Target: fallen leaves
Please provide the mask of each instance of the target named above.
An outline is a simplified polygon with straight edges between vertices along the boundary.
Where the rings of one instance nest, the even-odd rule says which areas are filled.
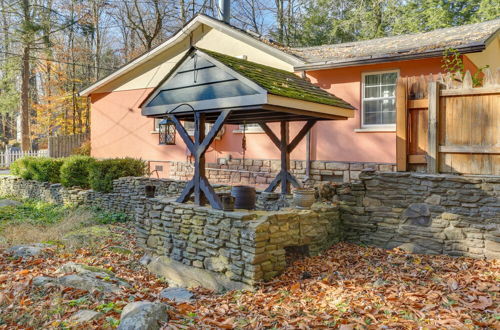
[[[232,291],[220,296],[203,289],[194,290],[199,300],[192,303],[171,303],[172,307],[169,311],[170,320],[165,329],[189,329],[198,328],[227,329],[240,328],[251,329],[274,328],[302,329],[319,328],[357,329],[368,328],[500,328],[499,296],[500,262],[438,256],[411,255],[400,251],[389,251],[343,243],[336,245],[322,255],[297,261],[280,276],[272,281],[261,285],[253,292]],[[0,328],[37,328],[68,327],[69,318],[81,308],[103,311],[106,316],[89,324],[84,328],[114,328],[120,317],[120,311],[128,302],[136,300],[157,300],[159,292],[167,285],[149,273],[137,262],[143,252],[136,248],[132,233],[125,227],[115,229],[127,237],[104,240],[91,247],[70,251],[56,249],[49,257],[29,260],[12,259],[0,252],[0,323]],[[56,276],[56,268],[69,261],[108,269],[133,285],[119,294],[94,294],[84,291],[53,286],[37,289],[30,282],[36,276]],[[105,247],[125,244],[135,254],[127,255],[115,253]]]

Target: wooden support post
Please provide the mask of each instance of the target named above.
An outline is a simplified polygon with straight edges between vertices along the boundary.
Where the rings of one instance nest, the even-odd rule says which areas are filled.
[[[206,200],[202,194],[200,183],[201,179],[205,177],[205,164],[206,166],[205,157],[205,152],[200,152],[199,147],[205,136],[205,114],[197,112],[195,112],[195,140],[194,167],[194,185],[195,203],[198,205],[205,205]]]
[[[397,171],[407,171],[408,158],[407,153],[408,155],[408,124],[407,89],[407,78],[399,78],[397,82],[396,93],[396,155]]]
[[[186,185],[180,196],[178,197],[177,202],[186,202],[193,192],[196,205],[204,205],[207,200],[213,209],[222,209],[222,204],[220,199],[217,195],[206,177],[205,162],[205,155],[206,151],[217,135],[232,110],[223,110],[210,130],[205,137],[205,124],[206,122],[204,113],[195,112],[195,130],[194,143],[191,139],[183,126],[175,115],[169,115],[176,126],[178,132],[195,159],[194,166],[194,176]]]
[[[280,121],[280,138],[278,138],[270,128],[263,122],[258,123],[264,131],[270,138],[273,143],[280,149],[281,170],[265,191],[270,192],[274,191],[281,182],[281,194],[290,194],[290,183],[295,187],[299,187],[301,186],[297,179],[290,173],[290,154],[298,144],[311,129],[318,120],[308,120],[304,126],[293,140],[289,143],[289,123],[286,121]]]
[[[438,82],[432,82],[429,84],[428,97],[429,101],[428,116],[428,143],[427,166],[427,173],[438,173],[439,169],[439,152],[438,147],[439,147],[438,124],[440,100],[440,96],[441,84]]]
[[[282,175],[281,180],[281,190],[282,194],[290,194],[290,183],[287,175],[289,171],[290,167],[290,154],[288,150],[289,128],[289,123],[286,121],[281,121],[280,124],[281,144],[280,142],[281,164],[281,171]]]

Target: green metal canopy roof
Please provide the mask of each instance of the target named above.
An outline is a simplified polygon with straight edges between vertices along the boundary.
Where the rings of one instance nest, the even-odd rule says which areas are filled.
[[[341,99],[291,72],[256,63],[243,59],[233,57],[204,49],[198,49],[262,87],[270,94],[312,102],[329,105],[349,109],[355,109],[353,106]]]

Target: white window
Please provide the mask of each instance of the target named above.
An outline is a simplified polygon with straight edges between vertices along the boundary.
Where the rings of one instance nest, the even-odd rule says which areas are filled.
[[[154,132],[159,132],[159,122],[164,118],[154,118]]]
[[[259,133],[264,132],[258,123],[249,123],[249,124],[242,125],[244,124],[239,125],[238,129],[232,132],[239,133],[243,133],[245,130],[245,133]]]
[[[398,71],[385,71],[387,72],[366,73],[362,75],[362,127],[377,128],[390,128],[395,126],[396,115],[395,102],[396,81],[398,76]]]

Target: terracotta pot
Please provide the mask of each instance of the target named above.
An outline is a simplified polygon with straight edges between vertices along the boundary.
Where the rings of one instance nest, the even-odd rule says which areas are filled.
[[[310,207],[315,201],[315,190],[313,189],[308,189],[305,188],[301,189],[296,189],[293,193],[294,199],[294,203],[297,208],[310,208]]]

